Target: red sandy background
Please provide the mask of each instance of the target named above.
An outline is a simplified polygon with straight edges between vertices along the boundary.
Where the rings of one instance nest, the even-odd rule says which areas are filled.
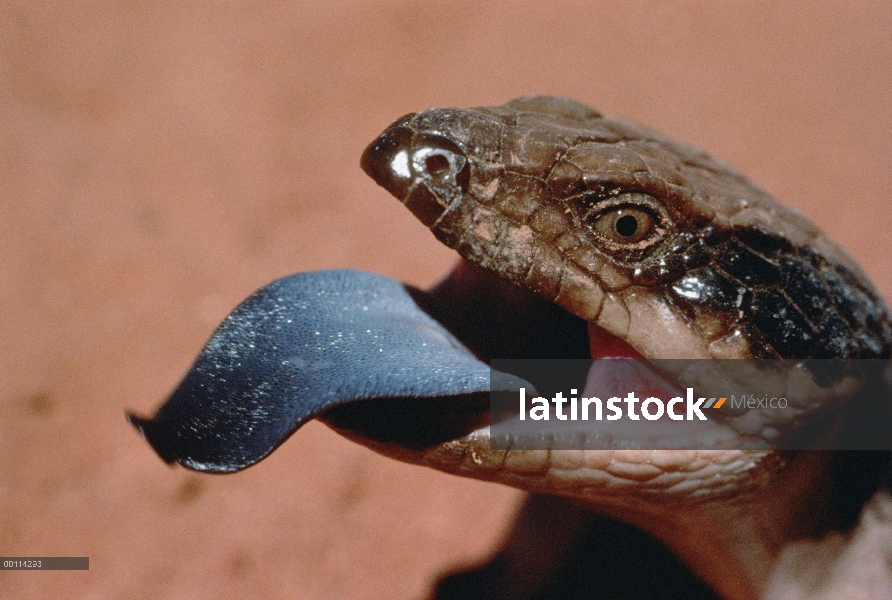
[[[510,489],[456,478],[383,459],[312,422],[260,465],[234,476],[207,476],[165,466],[123,419],[124,408],[151,413],[177,382],[217,323],[244,297],[269,280],[295,271],[339,267],[363,268],[423,286],[433,283],[456,257],[357,167],[361,151],[388,123],[405,113],[433,106],[498,104],[520,94],[545,93],[573,96],[605,112],[635,118],[724,158],[787,203],[804,211],[862,263],[886,298],[892,298],[892,205],[892,3],[865,3],[563,2],[540,3],[342,2],[216,3],[4,3],[0,8],[0,555],[88,555],[90,572],[0,572],[0,596],[30,598],[410,598],[422,596],[437,572],[486,557],[504,533],[521,495]]]

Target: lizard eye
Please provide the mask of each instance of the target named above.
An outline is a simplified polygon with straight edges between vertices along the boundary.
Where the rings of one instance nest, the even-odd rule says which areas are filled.
[[[638,260],[651,250],[656,244],[665,238],[672,222],[663,205],[656,199],[648,194],[637,192],[621,193],[604,197],[588,192],[568,199],[568,212],[573,218],[577,226],[587,230],[594,236],[594,242],[605,252],[623,257],[624,260]]]
[[[646,239],[656,230],[657,220],[654,215],[647,210],[632,206],[619,206],[606,210],[595,216],[592,228],[599,234],[611,241],[618,244],[634,244]]]

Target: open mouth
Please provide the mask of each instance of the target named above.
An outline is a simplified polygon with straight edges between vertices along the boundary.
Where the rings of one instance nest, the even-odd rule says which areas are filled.
[[[624,396],[632,390],[641,398],[681,396],[685,394],[671,376],[649,362],[628,343],[593,323],[589,323],[469,262],[462,262],[448,277],[430,292],[414,292],[420,306],[442,324],[479,358],[488,364],[491,359],[514,359],[521,363],[529,359],[577,359],[560,362],[561,368],[571,371],[562,378],[581,396]],[[470,436],[486,437],[491,434],[491,400],[488,391],[433,398],[378,398],[340,404],[324,411],[318,418],[347,437],[380,445],[421,450]],[[654,421],[631,422],[627,420],[599,424],[581,423],[574,431],[571,424],[560,423],[563,433],[576,436],[598,435],[597,444],[613,447],[687,447],[693,437],[710,433],[715,440],[730,439],[732,432],[716,423],[676,422],[665,415]],[[499,417],[499,433],[509,427],[515,440],[525,435],[541,436],[548,428],[538,423],[520,424],[515,413]],[[538,390],[549,389],[527,371],[508,371],[531,381]]]

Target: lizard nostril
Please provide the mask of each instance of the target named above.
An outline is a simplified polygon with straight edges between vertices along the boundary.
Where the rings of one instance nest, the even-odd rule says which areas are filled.
[[[442,154],[431,154],[424,160],[425,167],[428,173],[435,176],[440,176],[447,172],[450,166],[450,162],[448,158]]]
[[[441,202],[447,202],[457,193],[466,193],[469,182],[469,161],[457,144],[442,136],[431,134],[417,134],[411,129],[400,124],[389,128],[366,148],[361,159],[361,168],[380,185],[405,202],[412,193],[417,183],[423,183],[428,189],[429,195],[440,196]]]
[[[469,180],[469,159],[457,144],[448,138],[434,134],[421,134],[413,141],[412,148],[411,164],[412,170],[419,181],[423,181],[437,194],[446,197],[452,197],[456,191],[462,193],[467,192]]]

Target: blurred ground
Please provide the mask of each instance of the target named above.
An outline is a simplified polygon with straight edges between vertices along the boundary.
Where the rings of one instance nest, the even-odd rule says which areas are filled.
[[[480,559],[496,545],[519,499],[517,492],[389,462],[312,423],[260,465],[234,476],[206,476],[164,466],[123,419],[124,407],[150,413],[178,381],[214,327],[243,298],[270,279],[296,271],[335,267],[361,268],[427,286],[445,272],[455,257],[357,167],[360,151],[387,124],[404,113],[438,105],[498,104],[520,94],[568,94],[610,114],[632,117],[717,154],[815,221],[861,261],[887,299],[892,297],[892,216],[892,5],[886,2],[836,3],[603,2],[599,3],[341,2],[215,3],[4,3],[0,8],[0,555],[89,555],[90,572],[0,572],[0,597],[106,597],[419,598],[438,571]]]

